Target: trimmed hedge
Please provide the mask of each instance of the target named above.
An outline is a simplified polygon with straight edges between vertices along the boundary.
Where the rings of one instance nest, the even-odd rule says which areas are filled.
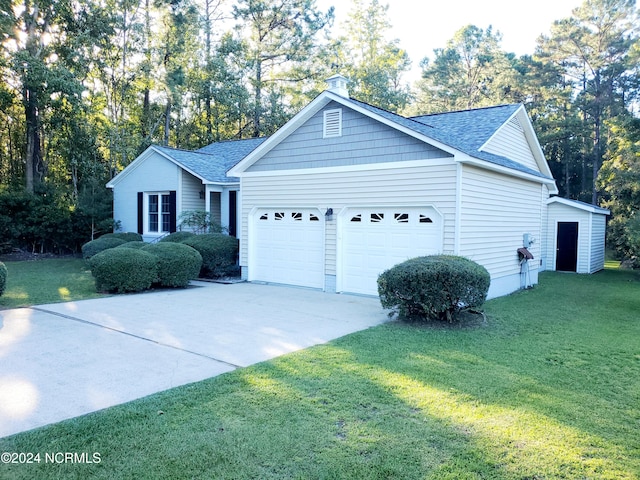
[[[8,273],[6,266],[4,263],[0,262],[0,296],[3,294],[6,288],[6,285]]]
[[[403,319],[438,319],[452,321],[457,313],[464,309],[480,307],[484,303],[490,284],[490,275],[484,267],[466,258],[446,254],[414,258],[397,265],[382,273],[378,279],[378,291],[382,305],[385,309],[391,309],[390,316],[396,313]]]
[[[192,279],[197,278],[201,268],[202,262],[202,257],[198,251],[188,245],[170,242],[147,244],[141,251],[155,255],[157,259],[157,283],[162,286],[167,287],[186,287]]]
[[[103,236],[95,240],[90,241],[86,243],[81,247],[83,259],[89,259],[101,252],[108,249],[114,248],[127,242],[119,238],[113,237]]]
[[[130,241],[117,246],[117,247],[114,248],[126,248],[141,249],[149,245],[149,243],[142,241]]]
[[[117,238],[122,240],[126,242],[143,241],[142,235],[136,232],[118,232],[114,233],[110,233],[103,235],[99,238]]]
[[[180,232],[175,232],[161,238],[160,242],[170,242],[181,243],[186,239],[194,237],[196,234],[192,232],[184,231],[178,231]]]
[[[157,267],[158,257],[142,250],[130,248],[111,248],[103,251],[93,256],[89,261],[92,274],[94,276],[97,290],[102,291],[122,293],[129,292],[138,292],[149,289],[158,277]]]
[[[201,234],[186,239],[182,243],[194,248],[201,254],[203,260],[200,276],[204,278],[214,278],[237,274],[238,240],[234,237],[223,234]]]

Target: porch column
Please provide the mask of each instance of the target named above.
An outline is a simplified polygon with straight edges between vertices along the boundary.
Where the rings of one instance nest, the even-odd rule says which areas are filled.
[[[210,214],[211,210],[210,197],[210,192],[208,184],[204,184],[203,187],[204,191],[205,211]]]

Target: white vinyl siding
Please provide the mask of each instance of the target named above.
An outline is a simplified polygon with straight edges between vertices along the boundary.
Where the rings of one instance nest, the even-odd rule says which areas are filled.
[[[204,186],[201,180],[187,172],[183,171],[182,174],[182,187],[181,208],[178,208],[182,211],[205,210],[205,200],[199,196],[204,192]]]
[[[210,192],[210,219],[215,222],[222,224],[221,205],[221,198],[222,192]],[[229,194],[225,192],[227,195]]]
[[[508,123],[504,125],[482,150],[486,152],[506,157],[536,171],[540,171],[539,167],[531,151],[531,147],[527,141],[524,131],[518,120],[514,117]]]
[[[578,222],[578,245],[576,273],[594,273],[604,268],[605,254],[605,243],[606,215],[589,212],[580,208],[555,202],[548,205],[548,216],[547,227],[548,231],[547,252],[547,260],[546,269],[551,270],[556,270],[556,256],[557,226],[558,222]]]
[[[287,206],[308,207],[317,207],[323,215],[327,208],[332,208],[334,212],[334,219],[326,223],[325,234],[325,275],[336,275],[336,245],[338,241],[335,227],[337,216],[343,208],[357,206],[435,205],[443,216],[444,243],[443,248],[445,253],[453,253],[454,243],[454,224],[455,208],[456,168],[453,162],[444,161],[437,165],[396,168],[278,176],[274,175],[242,177],[242,233],[240,265],[247,267],[248,263],[247,255],[248,219],[251,210],[257,207]]]
[[[114,189],[114,220],[120,222],[120,227],[122,231],[136,232],[138,227],[137,212],[137,192],[166,192],[174,190],[178,192],[178,199],[180,194],[180,169],[170,161],[155,152],[138,164]],[[147,218],[144,221],[146,229]]]
[[[603,269],[605,264],[605,249],[606,227],[606,215],[591,215],[591,256],[590,269],[589,273],[594,273]]]
[[[590,220],[589,222],[590,213],[582,210],[559,204],[553,204],[548,206],[549,210],[549,221],[548,228],[550,235],[548,244],[548,262],[547,266],[549,270],[556,270],[556,251],[558,228],[558,222],[573,222],[578,223],[578,237],[576,273],[588,273],[589,254]]]
[[[529,248],[535,259],[530,265],[535,270],[540,263],[543,209],[539,184],[506,176],[472,167],[464,166],[462,170],[461,192],[460,243],[459,254],[482,264],[491,274],[492,280],[506,276],[520,274],[520,267],[517,250],[523,246],[523,234],[528,233],[537,240]]]

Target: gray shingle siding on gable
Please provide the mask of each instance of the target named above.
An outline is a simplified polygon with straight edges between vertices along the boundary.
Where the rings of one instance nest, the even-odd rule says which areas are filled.
[[[430,159],[452,157],[452,155],[396,130],[344,106],[331,102],[249,168],[248,172],[345,166],[401,161]],[[323,138],[323,111],[342,107],[343,112],[342,123],[342,133],[341,137]]]

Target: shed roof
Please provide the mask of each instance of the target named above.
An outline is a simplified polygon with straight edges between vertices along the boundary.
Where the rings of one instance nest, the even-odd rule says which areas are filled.
[[[547,204],[550,205],[556,203],[568,206],[568,207],[575,208],[593,213],[605,215],[610,215],[610,210],[591,204],[584,202],[576,200],[571,200],[555,196],[547,199]]]

